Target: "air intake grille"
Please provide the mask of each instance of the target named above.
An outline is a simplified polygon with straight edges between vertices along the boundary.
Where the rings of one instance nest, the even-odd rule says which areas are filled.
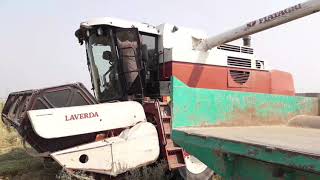
[[[227,64],[231,66],[243,67],[247,68],[251,68],[251,59],[240,58],[236,57],[231,57],[229,56],[227,60]]]
[[[253,54],[254,52],[252,48],[242,47],[241,46],[241,51],[242,53]]]
[[[216,47],[219,49],[223,50],[236,52],[240,52],[240,48],[241,47],[232,45],[224,44],[223,45]]]
[[[222,45],[217,47],[217,49],[226,50],[226,51],[239,52],[249,54],[253,54],[254,52],[255,51],[251,48],[245,47],[236,46],[234,45],[224,44]]]
[[[258,69],[262,69],[264,65],[264,61],[256,60],[256,68]]]
[[[231,70],[230,69],[230,74],[234,82],[235,82],[241,85],[245,84],[248,80],[250,75],[250,72],[245,71]]]

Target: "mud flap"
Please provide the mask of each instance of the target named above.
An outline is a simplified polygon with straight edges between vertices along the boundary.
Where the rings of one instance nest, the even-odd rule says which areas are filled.
[[[151,123],[145,122],[141,122],[129,129],[124,130],[119,136],[87,144],[64,150],[56,152],[51,154],[51,157],[57,161],[62,166],[68,169],[72,169],[88,171],[112,175],[115,176],[134,168],[152,163],[157,160],[160,151],[157,132],[155,127]]]

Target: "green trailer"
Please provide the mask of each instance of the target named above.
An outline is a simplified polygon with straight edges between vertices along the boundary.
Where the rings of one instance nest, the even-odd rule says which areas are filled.
[[[172,137],[175,143],[184,148],[188,153],[192,154],[225,179],[300,179],[320,179],[320,135],[319,98],[314,97],[288,96],[230,91],[193,88],[192,89],[176,78],[172,77],[172,111],[173,116],[172,123]]]

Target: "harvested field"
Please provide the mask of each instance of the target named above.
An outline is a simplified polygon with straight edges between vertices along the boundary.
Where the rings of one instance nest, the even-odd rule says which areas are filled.
[[[28,155],[23,148],[22,144],[17,134],[14,129],[10,129],[4,126],[1,120],[0,125],[0,179],[21,179],[26,180],[33,179],[37,180],[38,179],[55,179],[56,174],[59,172],[60,167],[54,165],[48,169],[43,166],[43,160],[40,158],[35,158]],[[4,103],[0,102],[0,113],[2,110],[3,104]]]

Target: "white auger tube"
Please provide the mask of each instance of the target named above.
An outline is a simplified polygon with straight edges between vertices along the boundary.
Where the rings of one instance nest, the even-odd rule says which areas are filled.
[[[309,1],[302,3],[296,5],[264,17],[250,22],[246,24],[218,35],[202,40],[196,48],[197,50],[206,51],[222,44],[227,43],[240,38],[262,31],[271,28],[278,26],[297,19],[307,16],[320,11],[320,0],[309,0]]]

